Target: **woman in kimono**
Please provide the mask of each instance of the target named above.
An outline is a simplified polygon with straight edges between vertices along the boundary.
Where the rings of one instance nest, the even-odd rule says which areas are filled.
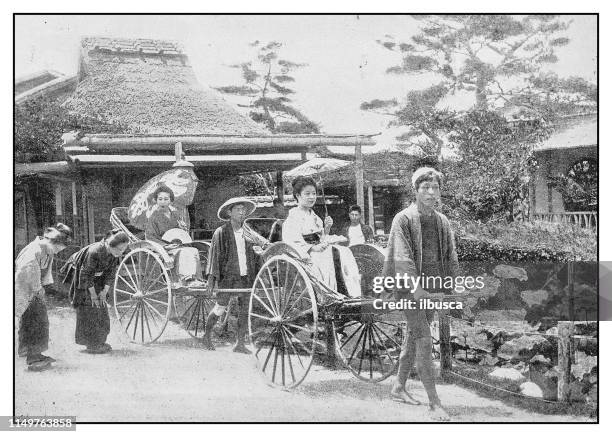
[[[49,329],[49,323],[44,298],[45,293],[43,286],[53,284],[52,267],[54,255],[66,248],[70,243],[72,230],[67,226],[59,222],[55,227],[48,228],[42,237],[38,237],[24,248],[19,254],[15,262],[15,315],[20,317],[18,336],[18,356],[25,356],[29,371],[46,370],[55,359],[41,354],[48,349]]]
[[[84,352],[95,354],[106,353],[113,349],[106,341],[110,328],[110,322],[106,301],[109,290],[113,284],[118,263],[118,258],[122,256],[129,244],[129,238],[125,232],[118,230],[113,230],[102,240],[85,247],[71,256],[61,270],[66,276],[65,281],[71,281],[70,294],[73,306],[76,310],[76,319],[75,340],[77,344],[86,346]]]
[[[296,250],[303,260],[312,264],[317,275],[322,282],[333,290],[337,290],[332,250],[329,244],[324,237],[329,234],[329,230],[333,224],[333,219],[327,215],[324,222],[313,211],[317,196],[315,180],[310,177],[298,176],[292,181],[293,194],[299,205],[290,210],[282,228],[282,240]]]
[[[145,229],[145,238],[165,246],[172,242],[164,241],[163,236],[169,230],[178,228],[188,232],[186,223],[182,219],[176,208],[171,205],[174,200],[174,194],[172,190],[164,185],[160,185],[155,191],[152,196],[155,203]],[[175,270],[180,281],[180,286],[204,286],[205,284],[201,281],[202,275],[200,260],[198,250],[193,247],[178,247],[167,251],[174,258]]]

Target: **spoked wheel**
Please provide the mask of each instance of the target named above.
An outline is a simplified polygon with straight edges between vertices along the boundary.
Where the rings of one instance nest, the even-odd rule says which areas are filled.
[[[346,367],[359,379],[370,382],[379,382],[396,373],[400,354],[405,332],[400,317],[394,318],[392,314],[379,314],[365,309],[355,308],[344,311],[333,319],[333,327],[335,335],[336,350]]]
[[[117,270],[114,286],[114,307],[117,318],[131,341],[144,344],[153,342],[159,338],[164,330],[171,312],[171,282],[167,271],[160,257],[152,250],[145,248],[137,248],[128,253],[121,262]]]
[[[267,382],[272,386],[289,389],[298,386],[307,375],[313,360],[317,338],[317,304],[314,291],[308,277],[300,265],[293,259],[283,255],[270,258],[260,269],[252,289],[249,306],[249,335],[258,368]]]
[[[198,338],[202,338],[204,334],[206,319],[208,315],[211,311],[215,304],[214,300],[208,297],[187,292],[184,294],[177,292],[174,297],[175,310],[180,322],[182,328],[186,330],[191,337]]]

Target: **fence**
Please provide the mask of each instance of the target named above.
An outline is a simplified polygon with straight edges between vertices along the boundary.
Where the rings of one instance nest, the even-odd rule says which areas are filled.
[[[598,216],[597,212],[591,211],[584,212],[573,212],[551,213],[536,213],[532,216],[534,220],[538,220],[555,223],[562,223],[573,224],[587,228],[594,228],[595,232],[597,232],[598,226]]]
[[[538,332],[517,332],[523,335],[533,335],[554,337],[558,338],[558,361],[559,375],[557,387],[557,399],[561,402],[570,402],[570,397],[571,368],[575,349],[573,343],[574,339],[593,338],[592,336],[574,335],[574,328],[576,324],[583,323],[597,323],[595,322],[586,322],[558,321],[557,334],[546,334]],[[451,316],[445,314],[439,316],[439,335],[441,371],[454,374],[461,377],[461,375],[452,372],[452,350],[450,330],[450,322]],[[452,318],[456,320],[461,320],[468,323],[462,319]]]

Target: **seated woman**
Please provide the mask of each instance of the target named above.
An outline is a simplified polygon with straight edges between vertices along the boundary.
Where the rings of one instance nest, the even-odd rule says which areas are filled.
[[[328,235],[334,220],[327,215],[324,222],[314,213],[313,208],[316,201],[316,183],[311,177],[299,176],[292,182],[293,194],[299,205],[290,210],[282,228],[282,241],[288,244],[296,250],[303,260],[312,264],[319,280],[334,291],[338,291],[332,248],[331,244],[340,241],[339,237]],[[343,281],[350,296],[360,296],[360,281],[356,262],[349,249],[341,247],[337,247],[340,253],[341,269],[343,273]]]
[[[164,246],[172,242],[163,240],[164,234],[169,230],[178,228],[188,232],[187,226],[178,213],[177,209],[172,206],[174,199],[174,194],[171,189],[164,185],[160,185],[155,191],[152,196],[155,204],[152,208],[152,212],[148,220],[145,232],[145,238],[158,243]],[[202,280],[202,274],[200,260],[198,250],[192,247],[174,247],[167,252],[174,258],[174,269],[180,281],[179,286],[183,286],[200,287],[206,285]]]

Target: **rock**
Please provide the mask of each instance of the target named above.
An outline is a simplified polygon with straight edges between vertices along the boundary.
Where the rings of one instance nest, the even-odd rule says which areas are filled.
[[[488,355],[486,355],[480,362],[479,364],[482,365],[494,366],[497,365],[500,361],[500,359],[499,358]]]
[[[518,381],[526,379],[518,370],[510,368],[498,368],[489,373],[489,377],[496,379],[503,379],[513,381]]]
[[[524,321],[527,310],[520,308],[518,309],[511,309],[489,310],[483,310],[478,313],[478,320],[485,322],[505,322],[509,321],[520,322]]]
[[[504,279],[517,279],[520,281],[524,281],[528,280],[527,273],[523,268],[510,266],[508,265],[501,264],[494,267],[493,274],[498,277]]]
[[[522,383],[520,386],[520,392],[524,395],[537,398],[543,398],[544,396],[542,389],[536,384],[530,381],[529,381]]]
[[[494,347],[493,342],[489,341],[485,333],[480,333],[475,335],[468,335],[466,339],[467,345],[469,347],[472,349],[478,350],[490,353],[493,351]]]
[[[577,351],[575,357],[576,362],[571,365],[571,372],[574,377],[579,380],[583,379],[586,375],[590,375],[593,369],[597,367],[597,357],[587,355],[583,352]]]
[[[569,387],[570,393],[570,400],[572,401],[585,402],[587,399],[587,392],[584,385],[577,381],[571,382]]]
[[[523,375],[528,373],[529,371],[529,366],[524,363],[524,362],[520,362],[518,363],[511,368],[513,368],[516,370],[517,370],[523,374]]]
[[[561,373],[560,372],[558,367],[556,366],[543,373],[546,378],[553,379],[558,379]]]
[[[498,349],[497,354],[500,358],[508,360],[527,360],[540,353],[550,350],[551,346],[543,336],[537,335],[524,335],[522,336],[511,340],[505,343]]]
[[[550,365],[551,364],[551,360],[548,358],[547,358],[540,354],[536,355],[528,362],[535,364],[535,363],[546,364]]]
[[[527,305],[532,306],[541,304],[548,299],[548,292],[545,290],[526,290],[521,292],[521,298]]]
[[[474,296],[485,299],[494,296],[498,292],[501,283],[499,279],[494,276],[485,273],[481,276],[482,278],[482,282],[484,285],[481,289],[475,290],[471,292]]]
[[[558,380],[556,372],[543,371],[532,367],[529,372],[529,380],[534,383],[537,384],[542,391],[544,395],[544,399],[551,400],[557,400],[557,392],[558,390],[557,383]]]

